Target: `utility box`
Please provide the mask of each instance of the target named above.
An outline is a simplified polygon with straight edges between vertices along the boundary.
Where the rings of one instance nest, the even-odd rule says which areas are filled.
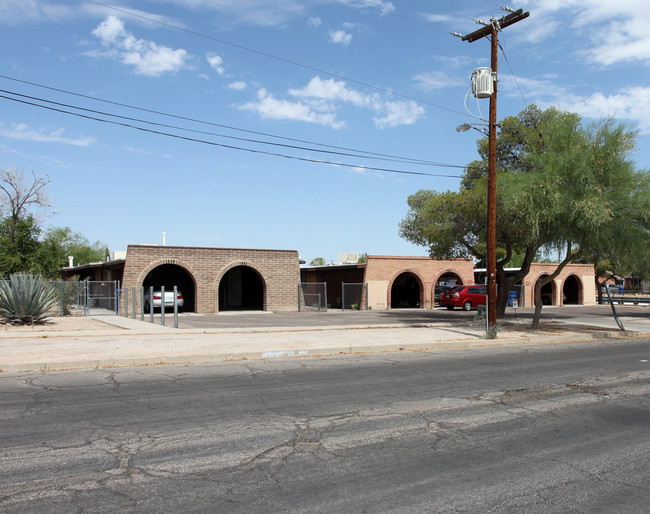
[[[491,97],[494,91],[494,78],[491,68],[483,67],[475,69],[472,75],[472,92],[475,97],[481,99]]]

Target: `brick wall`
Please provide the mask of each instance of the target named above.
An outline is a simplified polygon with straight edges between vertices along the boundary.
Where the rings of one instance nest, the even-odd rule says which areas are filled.
[[[217,313],[219,308],[218,296],[220,280],[228,270],[240,265],[247,266],[255,270],[262,280],[264,288],[264,311],[298,311],[297,285],[300,281],[300,273],[298,252],[293,250],[271,250],[214,248],[136,245],[129,245],[122,280],[122,287],[140,289],[148,272],[163,264],[173,264],[181,267],[192,277],[195,287],[195,304],[197,313]]]
[[[472,284],[474,280],[473,261],[469,258],[441,260],[425,257],[368,256],[364,281],[368,282],[371,294],[370,307],[379,309],[391,307],[391,289],[395,280],[404,273],[410,273],[416,277],[420,288],[420,308],[432,308],[434,301],[434,286],[445,273],[455,273],[463,284]]]
[[[596,305],[595,269],[593,264],[568,264],[558,276],[552,282],[552,305],[565,305],[565,286],[569,277],[574,277],[577,282],[578,288],[577,294],[578,304],[583,305]],[[528,308],[534,306],[534,288],[538,279],[545,275],[549,275],[555,271],[557,264],[550,263],[532,263],[530,271],[523,281],[525,289],[525,304]],[[573,287],[570,284],[566,287]]]

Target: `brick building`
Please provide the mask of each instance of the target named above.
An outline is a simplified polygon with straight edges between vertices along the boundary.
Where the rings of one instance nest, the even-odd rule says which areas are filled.
[[[124,259],[61,269],[64,280],[76,275],[83,280],[118,281],[132,302],[135,297],[139,310],[140,290],[148,287],[171,289],[176,285],[183,295],[185,312],[212,313],[230,310],[295,311],[299,309],[298,283],[326,284],[327,307],[337,308],[348,299],[351,304],[363,309],[433,308],[438,287],[485,282],[484,272],[474,270],[472,258],[441,260],[423,257],[387,256],[368,256],[366,263],[332,266],[300,267],[298,252],[294,250],[272,250],[138,245],[129,245]],[[550,305],[594,305],[596,301],[593,265],[571,264],[554,280],[542,289],[544,303]],[[556,264],[534,263],[523,282],[519,299],[520,306],[532,307],[535,282],[554,271]]]
[[[435,286],[439,284],[453,285],[473,283],[474,275],[472,259],[437,260],[426,257],[374,256],[368,256],[365,264],[301,268],[301,280],[305,283],[327,283],[328,303],[336,308],[338,300],[344,295],[341,289],[341,283],[360,283],[367,284],[367,294],[361,298],[361,308],[382,309],[407,307],[412,308],[432,308],[435,304]]]

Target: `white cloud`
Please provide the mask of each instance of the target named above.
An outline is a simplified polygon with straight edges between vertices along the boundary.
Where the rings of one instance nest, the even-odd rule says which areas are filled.
[[[223,62],[223,58],[217,54],[209,53],[206,58],[211,67],[221,75],[224,74],[225,70],[223,66],[222,67]]]
[[[238,81],[230,83],[226,86],[230,89],[235,90],[242,90],[246,88],[247,86],[246,82],[241,81]]]
[[[384,107],[385,115],[379,118],[374,118],[374,121],[378,128],[382,128],[413,124],[424,115],[424,109],[414,101],[402,102],[403,101],[396,102],[390,101],[384,103]]]
[[[558,101],[558,105],[563,109],[581,114],[583,117],[597,119],[610,116],[614,116],[618,120],[630,120],[636,122],[641,130],[645,133],[650,133],[650,87],[637,86],[623,89],[613,94],[605,94],[597,92],[585,97],[574,96],[567,99]]]
[[[395,6],[391,2],[387,2],[383,0],[335,0],[339,3],[350,7],[367,10],[368,9],[374,10],[379,12],[380,14],[385,15],[395,10]]]
[[[14,124],[7,128],[0,129],[0,135],[4,137],[15,139],[39,142],[52,142],[84,147],[96,143],[95,138],[86,136],[72,138],[65,136],[65,129],[61,128],[49,132],[45,128],[35,129],[23,123]]]
[[[16,25],[28,22],[58,21],[70,19],[76,16],[78,8],[60,3],[44,0],[2,0],[0,3],[0,24]]]
[[[455,18],[452,17],[447,15],[425,13],[424,12],[423,17],[426,21],[433,23],[446,23],[451,21],[455,21]]]
[[[650,32],[647,28],[650,24],[650,9],[647,0],[521,0],[518,5],[531,11],[535,21],[533,25],[519,32],[520,36],[529,41],[537,42],[551,38],[558,30],[571,31],[583,42],[583,48],[575,51],[592,63],[606,67],[621,63],[641,62],[650,64]]]
[[[575,89],[556,83],[556,77],[545,77],[540,79],[517,78],[518,83],[527,99],[534,99],[534,103],[543,108],[554,106],[564,110],[577,113],[586,119],[597,119],[612,116],[621,121],[627,120],[637,123],[640,129],[645,133],[650,133],[650,87],[640,86],[631,86],[609,93],[599,91],[586,95],[575,94]],[[520,96],[519,90],[511,78],[506,78],[501,83],[504,92],[510,96]]]
[[[320,26],[322,22],[320,17],[310,17],[307,21],[308,26],[311,28],[315,28]]]
[[[342,128],[346,123],[337,119],[337,114],[343,110],[346,104],[357,108],[369,110],[375,114],[373,121],[378,128],[383,128],[414,123],[424,115],[424,109],[413,101],[384,101],[378,93],[367,94],[348,88],[345,82],[332,79],[323,80],[319,77],[315,77],[302,89],[289,89],[288,94],[301,100],[297,102],[276,99],[263,88],[258,93],[258,98],[256,102],[249,102],[240,108],[253,111],[266,118],[300,120],[329,126],[335,128]]]
[[[349,89],[344,81],[337,81],[333,79],[329,79],[323,80],[318,76],[311,79],[307,86],[301,89],[290,89],[289,94],[295,97],[317,99],[330,101],[335,100],[353,104],[358,107],[368,107],[373,101],[373,96],[361,94],[357,91]]]
[[[467,83],[469,86],[469,77],[465,80],[455,77],[451,77],[448,73],[441,71],[434,71],[430,72],[426,72],[418,74],[413,77],[419,89],[426,91],[430,91],[442,89],[449,87],[453,87]]]
[[[328,112],[320,112],[316,110],[312,106],[302,102],[292,102],[284,100],[278,100],[270,94],[264,89],[260,89],[257,94],[257,101],[248,103],[240,106],[241,109],[253,112],[266,119],[303,121],[328,126],[337,129],[344,127],[344,122],[336,120],[335,114]]]
[[[330,31],[329,34],[330,38],[330,42],[337,44],[340,44],[346,46],[350,44],[352,39],[352,35],[342,30],[338,30],[334,31]]]
[[[185,67],[188,56],[184,49],[173,49],[165,46],[159,45],[154,42],[136,38],[124,28],[123,22],[114,16],[108,16],[92,33],[108,51],[101,53],[88,54],[112,58],[135,68],[136,73],[151,76],[159,76],[164,73],[177,71]]]

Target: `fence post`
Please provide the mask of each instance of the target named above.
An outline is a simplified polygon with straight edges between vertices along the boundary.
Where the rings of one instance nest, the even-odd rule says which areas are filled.
[[[161,325],[165,327],[165,287],[161,285]],[[153,303],[153,297],[152,299],[152,305]]]
[[[302,285],[300,282],[298,285],[298,305],[299,309],[298,312],[301,312],[301,293]]]
[[[154,324],[154,316],[153,295],[153,286],[149,286],[149,296],[150,318],[150,322]]]
[[[364,285],[365,291],[365,300],[366,306],[365,310],[369,310],[369,298],[368,287],[368,283],[367,281]],[[434,301],[435,303],[435,300]]]
[[[177,286],[174,286],[173,290],[174,296],[174,328],[178,328],[178,315],[177,294]]]
[[[327,282],[325,282],[323,283],[324,287],[324,299],[325,311],[329,310],[328,309],[327,296]]]
[[[345,309],[345,284],[346,283],[342,282],[342,300],[341,307],[342,313]]]
[[[128,288],[125,288],[124,291],[124,308],[125,314],[124,312],[124,317],[128,317],[128,304],[129,306],[128,299]]]
[[[136,319],[136,288],[134,287],[132,287],[132,319]]]
[[[144,287],[143,285],[140,289],[140,320],[144,322]]]

